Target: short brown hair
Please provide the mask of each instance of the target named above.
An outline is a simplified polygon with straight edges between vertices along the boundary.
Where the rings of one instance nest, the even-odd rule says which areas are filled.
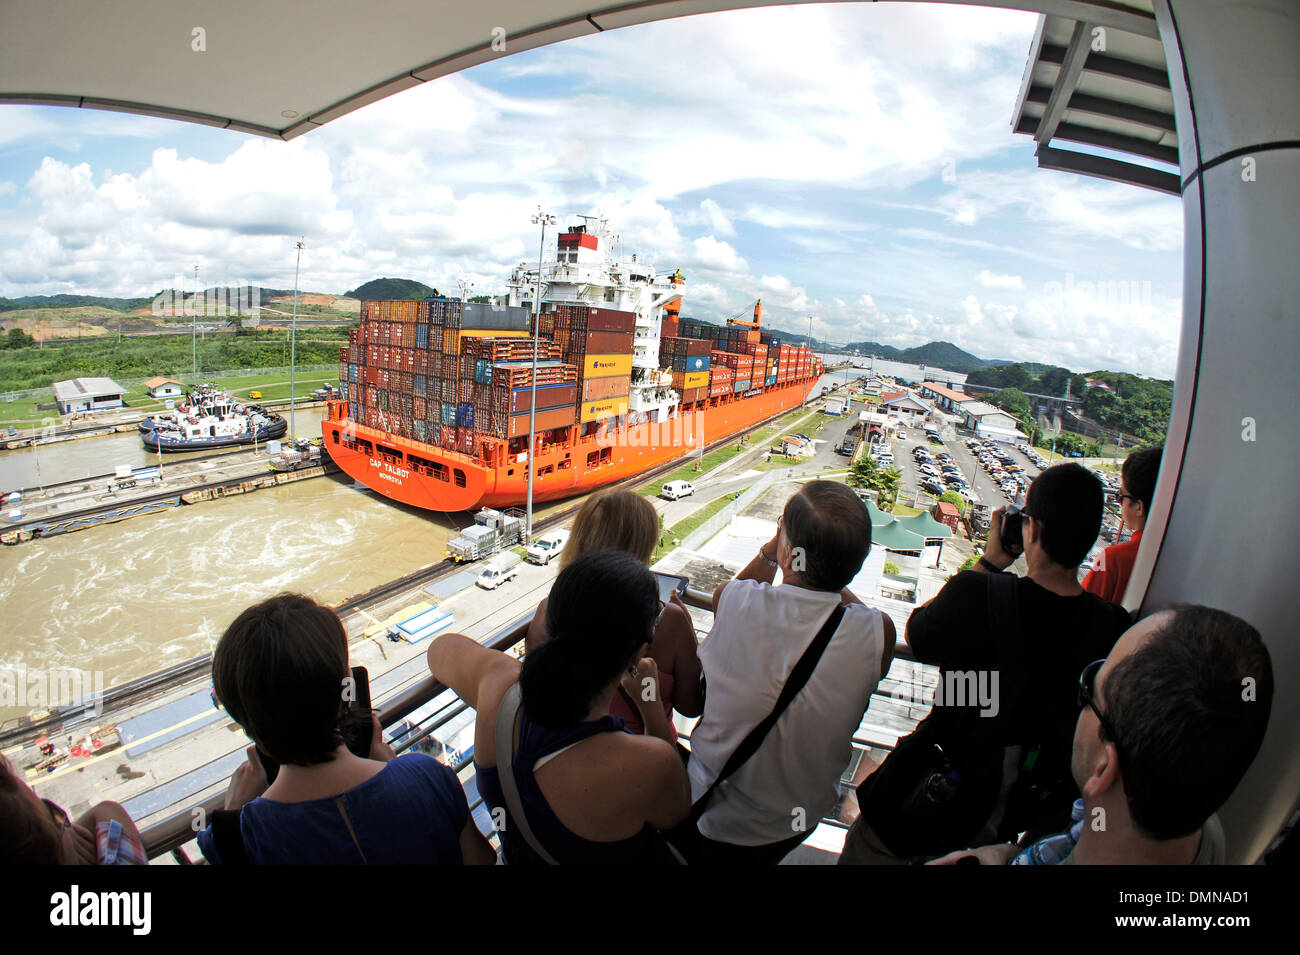
[[[1246,621],[1222,610],[1196,605],[1174,604],[1158,612],[1169,614],[1163,626],[1141,647],[1116,664],[1106,680],[1102,702],[1120,754],[1124,788],[1132,819],[1145,834],[1157,839],[1179,838],[1193,833],[1226,802],[1251,765],[1266,735],[1274,691],[1271,658],[1259,632]],[[1099,724],[1098,732],[1106,739],[1107,729]]]
[[[579,511],[561,557],[561,569],[566,568],[584,554],[604,549],[618,550],[630,555],[644,564],[648,564],[658,542],[659,520],[653,506],[644,497],[627,491],[607,491],[595,494],[586,500]]]
[[[340,726],[344,714],[343,681],[349,675],[346,631],[335,613],[306,596],[285,593],[245,609],[225,631],[213,655],[213,684],[219,701],[253,741],[273,759],[286,764],[311,765],[330,761],[343,738]]]

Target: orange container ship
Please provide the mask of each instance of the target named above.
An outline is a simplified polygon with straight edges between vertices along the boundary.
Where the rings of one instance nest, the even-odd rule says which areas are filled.
[[[558,236],[556,259],[542,271],[517,266],[500,301],[484,306],[446,300],[362,302],[361,322],[339,354],[342,399],[329,402],[321,430],[328,453],[345,473],[382,495],[411,506],[445,512],[516,506],[525,501],[531,455],[536,503],[575,496],[699,452],[705,443],[730,437],[803,402],[822,372],[821,362],[806,348],[785,344],[761,329],[761,303],[756,303],[752,321],[729,320],[723,327],[680,318],[682,274],[658,275],[645,263],[615,261],[605,221],[588,219]],[[534,330],[531,299],[540,280],[547,287]],[[535,414],[533,370],[534,347],[537,361]]]

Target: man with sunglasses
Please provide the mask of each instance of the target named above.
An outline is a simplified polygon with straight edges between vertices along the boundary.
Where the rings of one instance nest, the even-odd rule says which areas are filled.
[[[1155,447],[1135,451],[1126,458],[1122,467],[1119,500],[1121,517],[1132,533],[1131,540],[1106,547],[1098,563],[1083,580],[1084,589],[1116,604],[1123,600],[1151,505],[1161,462],[1162,448]]]
[[[1246,622],[1226,612],[1201,606],[1175,605],[1142,620],[1127,631],[1107,658],[1085,666],[1079,680],[1078,698],[1081,708],[1074,736],[1071,770],[1083,797],[1075,803],[1070,830],[1041,840],[1023,850],[1009,843],[950,853],[935,864],[954,864],[973,855],[982,864],[1221,864],[1226,857],[1223,830],[1216,813],[1234,790],[1258,753],[1267,727],[1273,693],[1271,659],[1259,633]]]

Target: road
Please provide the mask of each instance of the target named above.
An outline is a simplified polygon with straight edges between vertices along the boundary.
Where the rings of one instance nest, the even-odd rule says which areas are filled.
[[[754,469],[777,442],[773,441],[762,445],[746,445],[747,450],[693,483],[696,491],[691,496],[677,501],[667,501],[657,496],[652,502],[663,517],[664,528],[669,528],[720,497],[734,494],[750,486],[769,469]],[[848,458],[834,451],[857,414],[842,418],[827,418],[820,431],[809,430],[817,427],[818,416],[811,411],[806,419],[798,420],[783,433],[801,432],[813,439],[814,453],[810,459],[792,459],[789,467],[780,470],[793,476],[806,475],[829,470],[844,470],[848,465]],[[822,407],[819,402],[809,408]]]

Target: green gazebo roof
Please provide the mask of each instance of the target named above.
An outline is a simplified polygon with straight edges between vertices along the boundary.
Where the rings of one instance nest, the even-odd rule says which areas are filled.
[[[923,512],[910,517],[898,519],[898,522],[908,530],[925,538],[945,538],[953,536],[953,530],[946,525],[936,520],[929,513]]]
[[[884,547],[889,550],[904,551],[923,551],[925,543],[923,536],[915,533],[902,526],[901,522],[894,520],[890,523],[872,528],[872,544]]]

